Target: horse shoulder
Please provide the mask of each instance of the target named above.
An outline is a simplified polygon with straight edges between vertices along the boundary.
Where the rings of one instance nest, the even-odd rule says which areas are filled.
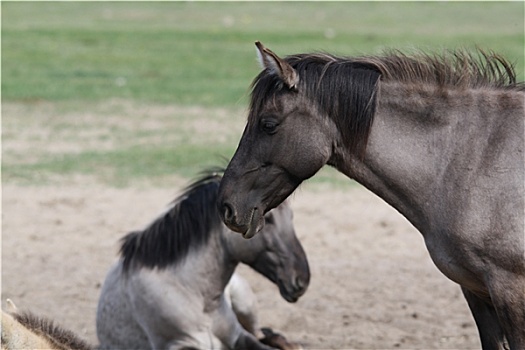
[[[123,273],[121,260],[112,266],[108,272],[102,287],[97,308],[96,321],[97,336],[99,340],[101,349],[128,348],[148,348],[150,345],[147,336],[137,321],[133,309],[127,289],[127,276]]]
[[[186,283],[185,279],[169,269],[157,270],[141,269],[128,278],[126,289],[133,307],[133,314],[135,318],[140,319],[139,323],[147,326],[146,332],[154,333],[158,336],[173,339],[178,339],[196,329],[201,329],[210,324],[209,315],[203,312],[205,305],[202,294],[191,285]]]

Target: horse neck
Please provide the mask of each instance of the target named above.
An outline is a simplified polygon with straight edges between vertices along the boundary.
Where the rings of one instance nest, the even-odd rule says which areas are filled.
[[[487,123],[488,117],[479,112],[479,101],[496,100],[495,92],[479,90],[446,91],[422,86],[418,89],[398,83],[381,83],[377,108],[364,159],[355,156],[347,149],[340,150],[332,162],[339,170],[360,183],[382,198],[399,211],[421,232],[427,232],[433,224],[432,220],[437,206],[443,207],[443,203],[437,203],[439,197],[447,191],[445,178],[452,160],[456,163],[468,163],[468,157],[475,157],[475,152],[483,152],[468,145],[472,140],[472,134],[479,132],[478,126]]]
[[[174,266],[174,275],[178,278],[183,278],[185,285],[193,285],[193,288],[201,290],[203,294],[210,292],[222,292],[233,274],[238,263],[230,256],[228,248],[225,242],[224,235],[229,233],[225,225],[221,225],[216,230],[218,232],[212,232],[208,243],[194,251],[190,251],[183,264]]]

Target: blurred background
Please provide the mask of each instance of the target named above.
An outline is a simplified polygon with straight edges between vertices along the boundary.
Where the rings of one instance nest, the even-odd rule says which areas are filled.
[[[85,175],[104,183],[120,186],[141,182],[166,184],[172,175],[189,177],[204,166],[224,163],[233,153],[243,128],[251,81],[260,70],[256,60],[254,41],[259,40],[279,55],[316,51],[325,51],[341,55],[379,54],[386,48],[394,48],[409,52],[419,49],[426,51],[478,47],[499,52],[515,63],[522,81],[524,64],[524,2],[4,2],[2,6],[2,92],[3,182],[44,183],[71,179],[71,175]],[[313,180],[344,184],[334,174],[324,172]]]
[[[10,297],[18,306],[52,318],[96,344],[95,317],[98,296],[108,267],[116,259],[119,239],[128,232],[142,227],[153,219],[185,184],[207,166],[225,165],[237,146],[245,123],[251,81],[260,72],[254,42],[258,39],[280,56],[303,52],[322,51],[348,56],[378,54],[391,47],[406,52],[481,48],[498,52],[515,63],[520,81],[524,76],[524,2],[439,2],[2,2],[1,102],[2,114],[2,306]],[[309,259],[313,277],[308,291],[297,304],[288,304],[280,297],[275,286],[243,265],[239,269],[249,280],[259,300],[261,324],[283,332],[289,339],[303,343],[308,349],[480,349],[477,330],[459,287],[442,275],[430,260],[421,235],[396,211],[369,192],[327,167],[293,194],[294,224]]]

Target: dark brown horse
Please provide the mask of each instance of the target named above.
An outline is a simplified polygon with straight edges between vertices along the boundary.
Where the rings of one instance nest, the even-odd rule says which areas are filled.
[[[218,203],[223,220],[232,229],[250,238],[264,226],[263,215],[287,198],[301,183],[327,164],[367,187],[403,214],[423,235],[430,255],[436,265],[447,277],[460,284],[479,329],[483,349],[501,349],[506,339],[512,350],[525,350],[524,168],[524,84],[517,82],[513,67],[501,56],[480,51],[474,54],[454,52],[437,55],[405,55],[396,51],[381,57],[342,58],[327,54],[297,54],[282,59],[261,44],[256,43],[263,70],[254,81],[247,125],[237,150],[226,171],[221,184]]]

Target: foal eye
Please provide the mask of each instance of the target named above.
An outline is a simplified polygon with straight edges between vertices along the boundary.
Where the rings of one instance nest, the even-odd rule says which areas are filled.
[[[273,216],[265,216],[265,223],[268,224],[273,224],[275,222]]]
[[[278,123],[272,120],[262,120],[260,125],[262,130],[263,131],[268,134],[271,135],[275,133],[278,125]]]

